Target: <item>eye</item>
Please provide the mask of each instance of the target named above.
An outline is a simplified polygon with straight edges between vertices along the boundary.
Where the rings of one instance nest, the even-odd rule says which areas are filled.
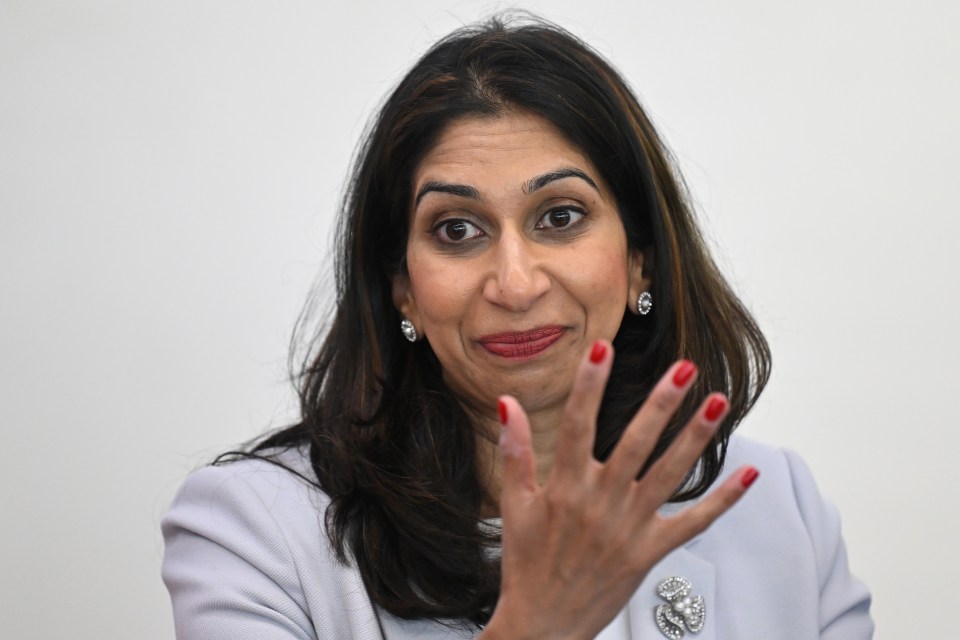
[[[550,210],[541,217],[537,224],[537,229],[562,229],[577,224],[586,214],[571,207],[559,207]]]
[[[447,243],[459,243],[479,236],[483,233],[480,229],[470,222],[462,219],[451,219],[442,222],[435,227],[434,232],[441,241]]]

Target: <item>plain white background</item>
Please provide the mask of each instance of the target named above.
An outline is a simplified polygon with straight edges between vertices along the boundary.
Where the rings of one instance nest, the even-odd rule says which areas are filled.
[[[223,450],[294,416],[285,363],[289,331],[315,279],[323,284],[334,212],[353,147],[376,103],[431,41],[502,6],[485,2],[102,1],[4,0],[0,4],[0,405],[3,430],[0,535],[0,636],[11,638],[171,638],[168,598],[159,578],[159,520],[184,474]],[[751,436],[800,451],[842,513],[853,568],[874,590],[879,639],[948,635],[960,533],[953,485],[958,446],[958,281],[955,249],[960,233],[956,188],[960,168],[959,3],[827,0],[805,2],[662,0],[627,2],[520,2],[571,29],[612,59],[639,93],[685,171],[719,262],[756,314],[772,345],[776,365],[770,387],[742,429]]]

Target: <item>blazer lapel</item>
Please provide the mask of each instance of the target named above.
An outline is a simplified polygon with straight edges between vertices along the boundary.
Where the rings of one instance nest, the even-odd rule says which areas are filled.
[[[705,621],[700,632],[695,634],[687,631],[684,636],[684,640],[717,640],[716,624],[712,617],[715,601],[715,570],[712,564],[696,555],[685,546],[672,552],[653,568],[628,603],[629,620],[632,640],[666,640],[667,636],[662,633],[656,624],[655,613],[657,606],[668,603],[657,595],[657,584],[670,577],[681,577],[687,579],[692,585],[691,597],[702,596],[705,604]]]

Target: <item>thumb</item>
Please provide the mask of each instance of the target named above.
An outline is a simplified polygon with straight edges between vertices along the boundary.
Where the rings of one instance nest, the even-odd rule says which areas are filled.
[[[518,500],[523,501],[524,497],[536,491],[537,487],[535,460],[532,448],[530,428],[526,414],[514,397],[501,395],[498,408],[501,427],[499,446],[503,462],[503,472],[501,502],[501,511],[508,510],[511,504],[517,504]]]

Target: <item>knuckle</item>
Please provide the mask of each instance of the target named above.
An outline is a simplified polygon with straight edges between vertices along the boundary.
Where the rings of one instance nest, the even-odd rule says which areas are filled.
[[[686,525],[689,530],[689,537],[696,536],[708,529],[732,504],[731,496],[727,495],[721,495],[709,500],[687,514],[687,521]]]
[[[735,504],[738,500],[740,496],[733,492],[723,492],[719,497],[718,509],[716,511],[716,518]]]
[[[675,478],[679,475],[682,479],[682,474],[670,474],[672,475],[657,478],[652,485],[652,494],[658,496],[665,500],[675,493],[682,481]]]
[[[663,390],[655,390],[648,400],[653,410],[658,414],[672,415],[676,410],[678,402],[676,394]]]
[[[577,377],[571,390],[571,397],[576,399],[582,402],[601,394],[604,386],[604,379],[595,365],[584,365],[584,368],[579,371]]]
[[[692,514],[686,532],[688,538],[701,534],[710,526],[714,519],[713,517],[706,513],[699,513],[697,514]]]
[[[647,434],[631,429],[627,429],[621,436],[618,446],[631,458],[638,452],[645,450],[650,439]]]
[[[656,491],[673,492],[683,481],[690,470],[691,465],[687,464],[676,455],[666,455],[654,466],[654,471],[651,475],[651,483]]]
[[[717,425],[706,420],[701,416],[699,416],[694,419],[692,426],[692,431],[694,436],[697,441],[709,441],[715,433]]]
[[[592,546],[599,550],[603,548],[603,537],[597,529],[602,516],[602,514],[597,513],[597,510],[592,508],[588,505],[584,505],[583,508],[576,511],[575,521],[581,531],[593,531],[593,535],[589,537]]]
[[[555,514],[567,514],[575,512],[583,511],[584,505],[584,500],[581,492],[568,490],[553,490],[546,493],[544,497],[547,506],[550,511]]]
[[[580,433],[585,431],[591,423],[591,419],[588,412],[581,406],[569,406],[563,419],[563,427],[569,432],[576,433]]]
[[[630,574],[637,575],[642,575],[646,574],[655,562],[651,560],[651,555],[655,556],[659,553],[648,545],[637,545],[628,552],[624,554],[624,567]]]
[[[684,513],[669,519],[669,525],[671,530],[670,535],[674,546],[681,546],[704,531],[707,525],[697,514],[691,513]]]
[[[636,546],[633,533],[628,529],[624,527],[613,527],[607,537],[607,544],[610,549],[618,550],[622,552],[627,549],[630,553]]]

